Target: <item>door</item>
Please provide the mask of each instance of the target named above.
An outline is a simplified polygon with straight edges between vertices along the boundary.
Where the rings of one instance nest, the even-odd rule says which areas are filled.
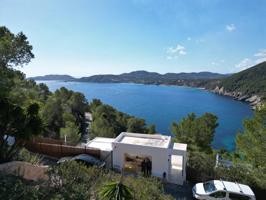
[[[184,172],[182,166],[183,168],[183,156],[175,155],[171,155],[170,164],[170,166],[169,182],[172,183],[180,185],[183,185],[184,178],[183,174]]]

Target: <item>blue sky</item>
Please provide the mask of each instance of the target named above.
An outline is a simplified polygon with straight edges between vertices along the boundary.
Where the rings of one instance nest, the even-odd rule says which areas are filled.
[[[224,73],[236,72],[251,66],[266,59],[266,0],[260,0],[133,0],[74,0],[48,0],[44,1],[28,0],[0,0],[0,25],[5,25],[13,32],[23,31],[27,36],[34,49],[35,59],[21,70],[28,76],[51,74],[69,74],[77,77],[95,74],[104,74],[108,73],[117,74],[137,70],[145,70],[163,73],[170,72],[189,72],[208,71]]]

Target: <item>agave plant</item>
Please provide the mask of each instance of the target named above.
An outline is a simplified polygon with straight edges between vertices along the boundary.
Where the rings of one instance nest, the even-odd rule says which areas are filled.
[[[109,200],[129,200],[133,199],[133,196],[130,188],[123,184],[121,180],[117,182],[111,182],[103,186],[100,192],[100,196],[104,199]]]

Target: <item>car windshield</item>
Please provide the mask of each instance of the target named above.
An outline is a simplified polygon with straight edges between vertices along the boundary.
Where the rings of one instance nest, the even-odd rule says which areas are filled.
[[[216,188],[213,181],[208,181],[210,182],[203,183],[204,189],[206,193],[207,193],[211,192],[216,191]]]

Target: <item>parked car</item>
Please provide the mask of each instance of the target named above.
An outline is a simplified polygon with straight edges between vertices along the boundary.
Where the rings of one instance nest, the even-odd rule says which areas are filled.
[[[254,194],[250,187],[246,185],[237,183],[238,182],[231,182],[220,180],[213,180],[206,182],[202,183],[198,183],[192,188],[193,196],[193,197],[197,199],[214,200],[254,200],[256,199]]]
[[[101,168],[105,166],[105,162],[98,159],[92,156],[85,154],[81,154],[73,157],[63,157],[56,162],[59,164],[60,164],[66,161],[68,161],[73,160],[86,165],[87,166],[96,166]]]

